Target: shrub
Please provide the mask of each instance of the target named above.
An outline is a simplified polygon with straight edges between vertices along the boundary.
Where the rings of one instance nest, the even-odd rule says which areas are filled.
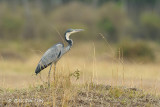
[[[118,38],[116,34],[116,29],[114,25],[111,21],[112,20],[107,19],[109,18],[106,18],[102,19],[99,23],[100,28],[104,31],[109,34],[109,35],[108,39],[112,41],[117,41]]]
[[[155,57],[154,52],[152,49],[152,48],[149,47],[149,45],[143,42],[137,42],[133,43],[129,42],[124,42],[126,43],[122,43],[118,46],[118,50],[119,49],[122,51],[120,52],[124,54],[122,56],[121,54],[121,58],[123,56],[124,59],[130,60],[141,61],[145,61],[149,62],[150,61],[154,61]],[[119,56],[119,54],[116,55]]]
[[[148,38],[154,40],[159,40],[160,39],[159,34],[160,36],[160,16],[154,13],[144,13],[143,15],[142,13],[141,20],[142,32],[144,33],[141,33],[147,37],[145,38]]]
[[[17,17],[7,14],[8,15],[4,15],[1,19],[0,27],[1,35],[2,33],[4,37],[5,35],[5,38],[9,37],[7,38],[13,38],[11,39],[16,38],[20,35],[21,35],[22,31],[23,31],[24,21],[22,18]]]

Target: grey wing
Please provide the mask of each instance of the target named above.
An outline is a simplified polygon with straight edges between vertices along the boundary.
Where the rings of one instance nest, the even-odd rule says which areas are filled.
[[[36,74],[40,73],[39,72],[53,63],[56,63],[60,57],[61,55],[61,51],[63,48],[64,47],[63,44],[59,43],[60,44],[57,44],[47,50],[44,54],[39,62],[37,67],[35,71]]]

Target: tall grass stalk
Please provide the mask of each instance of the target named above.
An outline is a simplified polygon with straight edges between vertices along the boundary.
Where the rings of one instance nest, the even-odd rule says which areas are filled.
[[[154,94],[157,95],[157,79],[155,79],[155,83],[153,88],[154,90],[152,91],[155,91]]]
[[[142,76],[141,74],[141,79],[140,84],[141,90],[143,87],[143,81]]]
[[[82,71],[83,75],[83,85],[85,82],[85,73],[84,75],[85,71],[85,68],[86,66],[84,62],[83,69],[83,73]]]

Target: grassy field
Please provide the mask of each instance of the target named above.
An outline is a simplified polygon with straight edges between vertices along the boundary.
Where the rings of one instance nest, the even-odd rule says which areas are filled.
[[[157,0],[0,0],[0,107],[15,107],[37,107],[46,106],[57,107],[76,106],[87,107],[91,106],[106,107],[132,107],[136,106],[155,107],[160,107],[160,42],[160,13],[159,8],[160,2]],[[47,87],[49,67],[45,69],[39,74],[35,76],[35,69],[44,52],[54,44],[59,42],[63,42],[64,34],[68,28],[83,29],[86,31],[72,35],[76,35],[71,37],[74,42],[72,49],[57,62],[56,81],[53,81],[53,73],[55,72],[52,66],[51,79],[52,87]]]
[[[68,79],[70,78],[61,77],[57,78],[55,83],[52,83],[52,85],[49,89],[45,84],[34,87],[26,88],[28,89],[18,90],[5,90],[1,89],[0,91],[4,94],[0,95],[1,99],[0,106],[10,106],[15,107],[20,106],[24,107],[43,106],[48,106],[57,107],[55,106],[62,107],[82,107],[80,106],[86,107],[90,106],[91,107],[95,107],[104,106],[111,107],[138,106],[153,107],[158,107],[160,103],[160,97],[157,96],[144,93],[143,91],[135,88],[115,87],[108,85],[96,85],[93,83],[86,83],[82,85],[73,85]]]
[[[17,57],[8,60],[2,57],[0,61],[0,82],[1,96],[7,95],[9,99],[9,92],[14,100],[17,96],[19,98],[26,98],[34,93],[32,97],[41,98],[46,99],[42,96],[48,95],[48,100],[45,100],[43,104],[49,105],[58,104],[65,106],[72,104],[76,104],[77,106],[84,105],[88,106],[93,104],[93,106],[98,104],[107,105],[115,104],[114,101],[117,102],[116,104],[123,106],[129,104],[134,106],[135,105],[156,106],[159,104],[154,102],[159,102],[159,99],[155,97],[155,96],[160,94],[160,81],[159,62],[146,63],[142,62],[128,62],[122,59],[115,58],[115,56],[113,52],[114,48],[110,49],[111,48],[102,43],[87,42],[83,44],[79,43],[75,43],[73,47],[70,52],[63,56],[57,65],[56,78],[57,76],[57,83],[53,84],[52,89],[48,89],[46,86],[47,76],[49,68],[42,71],[40,75],[36,76],[34,73],[36,66],[42,55],[45,50],[32,50],[29,55],[22,58],[17,56]],[[112,99],[105,103],[100,102],[94,98],[95,102],[89,101],[92,99],[86,99],[94,95],[98,98],[103,94],[100,90],[105,93],[116,94],[116,93],[119,95],[113,95],[106,94],[102,97]],[[128,95],[130,92],[134,97],[130,98],[127,96],[122,99],[123,94]],[[88,88],[86,90],[86,84],[91,84],[92,87],[90,92]],[[137,97],[136,102],[131,103],[135,96],[145,96],[143,97]],[[146,102],[142,103],[143,98],[149,98]],[[56,94],[50,90],[59,90]],[[79,75],[69,76],[75,72]],[[5,105],[12,104],[5,102],[8,100],[4,100],[3,104],[8,103]],[[67,89],[61,90],[61,88],[64,87],[70,87]],[[58,93],[63,91],[63,95],[62,93],[57,97]],[[34,105],[33,103],[28,103],[29,106]],[[103,88],[109,86],[109,89]],[[64,84],[61,87],[60,84]],[[29,93],[24,95],[23,93]],[[153,102],[150,99],[154,99]],[[72,93],[73,89],[75,91]],[[80,98],[81,100],[76,99]],[[27,106],[27,103],[24,104]],[[104,99],[101,101],[105,101]],[[60,99],[60,103],[58,103]],[[100,88],[93,88],[98,87]],[[142,95],[141,90],[143,93]],[[45,95],[42,94],[45,93]]]

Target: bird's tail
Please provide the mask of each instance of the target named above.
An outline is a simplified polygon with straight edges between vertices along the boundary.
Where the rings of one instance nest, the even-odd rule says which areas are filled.
[[[52,64],[52,63],[47,64],[43,64],[39,63],[35,71],[36,75],[42,70],[48,66]]]
[[[39,63],[35,71],[36,75],[41,71],[41,65],[40,67]]]

